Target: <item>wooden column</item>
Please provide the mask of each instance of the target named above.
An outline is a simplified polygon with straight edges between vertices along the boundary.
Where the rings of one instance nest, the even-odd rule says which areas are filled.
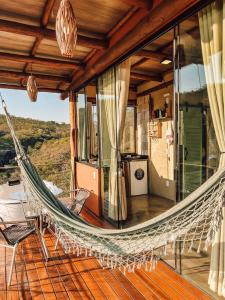
[[[76,96],[74,92],[72,91],[71,90],[69,97],[69,106],[70,126],[70,141],[71,161],[71,168],[72,172],[71,181],[71,189],[76,188],[77,184],[76,175],[76,162],[78,158],[77,139],[77,120],[76,115],[77,117],[76,110]]]

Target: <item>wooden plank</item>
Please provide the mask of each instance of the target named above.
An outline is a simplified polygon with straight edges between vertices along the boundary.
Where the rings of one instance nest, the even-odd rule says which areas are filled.
[[[0,88],[5,89],[21,90],[26,90],[26,87],[24,86],[5,84],[0,84]],[[57,93],[62,93],[62,90],[51,89],[49,88],[44,88],[38,87],[38,91],[41,92]]]
[[[85,265],[89,270],[89,272],[93,279],[95,280],[99,287],[101,291],[107,299],[114,300],[119,300],[119,298],[117,294],[116,293],[116,289],[113,289],[109,282],[107,281],[106,280],[101,267],[95,258],[90,258],[92,257],[88,258],[84,258],[82,261],[82,262],[85,268]]]
[[[123,285],[121,285],[120,281],[116,279],[110,271],[106,269],[102,269],[101,271],[102,275],[107,283],[111,286],[112,289],[119,299],[127,300],[129,299],[133,299],[126,290],[127,289],[124,289]],[[93,261],[93,266],[95,269],[99,269],[99,264],[95,258]]]
[[[165,263],[161,262],[159,262],[157,267],[160,273],[164,273],[164,274],[169,272],[169,276],[176,284],[179,283],[180,285],[179,290],[182,286],[182,291],[184,288],[186,292],[188,292],[190,299],[208,300],[212,299],[204,293],[181,276],[169,268],[168,267]]]
[[[147,272],[143,271],[143,268],[141,271],[139,270],[136,271],[137,276],[139,276],[143,282],[144,281],[148,286],[152,286],[152,287],[155,291],[157,288],[157,294],[158,292],[161,300],[162,296],[160,296],[160,294],[164,294],[164,297],[166,297],[166,299],[174,300],[178,300],[182,299],[179,297],[183,296],[182,297],[183,300],[188,300],[188,299],[184,297],[184,295],[180,295],[177,290],[175,290],[164,280],[161,277],[157,276],[157,271]]]
[[[114,269],[116,270],[111,270],[111,272],[113,275],[120,283],[133,299],[145,300],[146,299],[139,289],[139,284],[135,282],[135,286],[132,282],[130,282],[128,278],[121,273],[118,269]],[[153,300],[157,300],[157,297],[156,299]]]
[[[143,64],[149,60],[149,58],[146,58],[144,57],[142,58],[134,64],[132,65],[132,69],[134,69],[138,67]]]
[[[43,15],[42,13],[41,24],[42,26],[46,27],[49,21],[49,18],[52,11],[54,5],[56,1],[57,0],[47,0],[45,5]]]
[[[134,273],[132,272],[128,273],[127,271],[126,276],[126,278],[133,284],[135,283],[140,293],[147,299],[152,299],[168,300],[172,300],[165,292],[160,290],[157,285],[151,284],[142,278],[138,276],[136,272]]]
[[[159,90],[169,86],[173,84],[173,80],[168,80],[170,81],[167,81],[154,87],[148,89],[144,91],[137,94],[138,97],[147,95],[151,93]]]
[[[152,81],[161,82],[162,80],[162,76],[158,75],[149,75],[135,72],[131,72],[130,76],[132,77],[130,78],[134,78],[139,79],[145,81]]]
[[[92,299],[93,298],[91,292],[90,292],[80,274],[73,263],[74,259],[72,256],[72,259],[69,255],[65,255],[65,254],[59,244],[59,246],[55,252],[54,259],[56,267],[60,265],[66,269],[61,271],[66,273],[70,275],[70,280],[68,280],[68,290],[69,296],[75,289],[76,293],[77,299],[88,300]],[[53,237],[50,236],[50,239],[52,243],[53,241]]]
[[[32,36],[38,38],[43,38],[51,40],[56,40],[55,30],[50,29],[43,27],[39,27],[20,23],[3,20],[0,20],[0,31],[2,31],[14,33],[21,35],[27,35]],[[77,44],[84,47],[100,49],[109,47],[107,41],[103,39],[99,39],[82,35],[78,33],[78,34]]]
[[[151,9],[153,5],[153,1],[151,0],[121,0],[124,2],[132,6],[142,8],[148,10],[150,10]]]
[[[40,246],[39,240],[36,234],[35,234],[31,236],[33,242],[29,244],[33,246],[31,246],[32,260],[37,273],[37,282],[40,286],[40,290],[42,291],[44,299],[49,298],[47,299],[55,300],[57,299],[55,294],[55,290],[46,270],[46,267],[44,262],[44,258],[43,251]]]
[[[11,71],[0,70],[0,77],[11,78],[19,79],[23,78],[27,79],[28,78],[30,74],[25,72],[21,72]],[[70,82],[70,79],[66,77],[60,76],[47,75],[33,72],[33,75],[38,79],[46,80],[50,81],[59,82],[57,81],[66,82]]]
[[[110,31],[107,35],[108,38],[112,38],[110,37],[117,32],[129,19],[133,17],[133,16],[137,11],[137,7],[132,7],[124,17],[120,20],[119,21]]]
[[[21,55],[16,54],[2,53],[1,51],[0,55],[0,59],[26,63],[31,63],[38,64],[46,66],[50,68],[52,67],[57,68],[71,68],[73,69],[78,68],[82,68],[82,65],[79,63],[71,61],[67,61],[52,59],[36,57]]]
[[[141,22],[139,19],[139,24],[137,25],[122,38],[112,45],[110,40],[110,48],[104,51],[100,55],[96,53],[96,60],[93,58],[85,67],[84,71],[80,72],[79,77],[74,78],[68,90],[73,89],[78,90],[80,86],[92,79],[93,77],[102,72],[116,61],[118,57],[123,56],[136,46],[138,45],[158,32],[165,26],[171,22],[175,19],[181,14],[188,9],[196,4],[199,0],[189,0],[181,1],[178,0],[174,1],[163,1],[156,7],[144,18],[143,17]],[[67,97],[67,93],[63,93],[62,98]]]
[[[139,56],[147,58],[151,60],[158,61],[156,62],[160,61],[159,62],[166,58],[167,56],[168,58],[168,55],[161,53],[163,52],[158,51],[154,51],[142,49],[142,50],[137,51],[135,54],[135,56]]]
[[[38,37],[37,37],[34,43],[31,51],[31,55],[34,56],[40,44],[41,44],[42,38]]]
[[[158,262],[157,268],[152,272],[146,272],[143,268],[133,273],[127,273],[124,275],[117,269],[110,270],[108,269],[102,270],[96,259],[92,257],[77,257],[74,255],[66,255],[60,246],[55,252],[54,247],[54,238],[48,231],[45,235],[46,244],[50,252],[50,259],[46,265],[39,241],[36,235],[31,236],[22,242],[18,249],[18,254],[16,257],[16,271],[13,275],[13,285],[7,290],[4,283],[6,274],[4,269],[6,263],[8,271],[10,264],[10,259],[12,254],[8,248],[5,261],[4,256],[4,248],[0,253],[0,267],[2,271],[0,274],[1,298],[9,300],[19,299],[18,295],[23,299],[74,299],[79,300],[102,299],[147,300],[173,300],[178,299],[187,300],[209,300],[210,298],[180,276],[162,262]],[[93,218],[95,224],[98,224]],[[89,217],[91,223],[91,215]]]
[[[107,299],[103,292],[99,286],[97,281],[95,279],[90,272],[91,268],[91,264],[86,265],[84,262],[85,258],[83,258],[81,257],[73,262],[76,268],[79,272],[81,274],[82,278],[90,291],[91,291],[92,294],[94,299],[105,300]]]
[[[42,288],[38,279],[38,275],[35,265],[33,257],[33,251],[31,250],[32,244],[33,246],[32,240],[33,240],[31,236],[30,239],[31,243],[29,244],[27,243],[27,239],[25,243],[26,250],[25,260],[24,262],[26,266],[27,278],[29,278],[29,287],[32,300],[34,298],[40,300],[44,299]]]

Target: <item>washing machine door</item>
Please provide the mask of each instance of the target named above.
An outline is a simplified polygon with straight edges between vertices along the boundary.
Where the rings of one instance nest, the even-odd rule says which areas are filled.
[[[131,196],[137,195],[141,195],[148,194],[148,183],[147,160],[135,160],[130,162],[130,180],[131,192]]]

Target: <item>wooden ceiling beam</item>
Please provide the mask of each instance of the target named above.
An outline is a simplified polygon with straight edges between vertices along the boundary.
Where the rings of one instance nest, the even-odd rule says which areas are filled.
[[[5,89],[21,90],[26,90],[26,87],[24,86],[19,85],[7,84],[0,84],[0,88]],[[61,93],[64,91],[55,89],[50,88],[46,88],[38,87],[38,92],[44,92],[57,93]]]
[[[55,4],[56,0],[47,0],[44,8],[44,11],[41,18],[41,25],[45,27],[46,27],[49,21],[50,16],[52,12],[54,4]]]
[[[143,18],[147,16],[149,12],[145,10],[139,8],[135,8],[128,11],[128,13],[116,24],[115,29],[116,30],[112,29],[107,35],[109,43],[109,48],[111,48],[125,37],[127,33],[137,26],[137,24],[139,24]],[[87,68],[92,66],[95,65],[102,56],[106,50],[107,49],[99,49],[94,52],[92,52],[90,56],[85,59],[86,67]],[[82,75],[82,71],[79,71],[74,74],[72,81],[73,82]],[[71,85],[72,87],[72,82]]]
[[[46,0],[46,1],[41,18],[40,26],[46,28],[49,21],[50,15],[51,13],[56,0]],[[31,56],[35,56],[36,53],[43,39],[42,37],[36,37],[36,39],[31,50]],[[29,63],[25,63],[27,64],[25,65],[23,71],[26,72],[29,66]],[[23,84],[23,81],[22,82]]]
[[[80,71],[72,81],[70,86],[65,93],[61,94],[63,100],[68,96],[69,90],[79,90],[79,88],[83,86],[95,76],[99,74],[105,70],[118,60],[119,57],[123,57],[130,51],[139,45],[147,39],[152,37],[159,32],[167,25],[172,23],[180,15],[200,2],[199,0],[185,0],[181,1],[177,0],[173,1],[166,0],[164,1],[159,1],[158,5],[154,6],[153,10],[140,20],[139,18],[139,22],[132,26],[131,21],[136,20],[133,16],[116,34],[116,38],[112,36],[109,42],[109,48],[101,52],[96,53],[87,63],[83,71]]]
[[[36,64],[43,65],[49,68],[71,68],[75,69],[76,68],[81,69],[83,68],[81,64],[76,62],[71,61],[67,61],[52,59],[44,58],[29,56],[15,54],[5,53],[0,52],[0,60],[7,60],[25,63],[31,63]]]
[[[165,53],[158,51],[154,51],[142,49],[135,53],[135,56],[139,56],[144,58],[148,58],[150,60],[159,61],[159,62],[166,58],[170,58],[171,60],[171,57]]]
[[[36,73],[34,71],[33,75],[38,79],[51,81],[58,82],[63,82],[67,83],[70,82],[70,79],[67,77],[51,75]],[[25,72],[20,72],[10,71],[0,70],[0,77],[18,79],[27,79],[30,74]]]
[[[161,77],[163,76],[157,75],[150,75],[133,72],[131,72],[130,76],[132,77],[130,78],[139,79],[145,81],[152,81],[161,82],[163,78]]]
[[[107,38],[111,38],[111,36],[117,32],[132,16],[136,13],[138,8],[136,7],[132,7],[122,19],[120,19],[118,23],[114,26],[113,27],[108,33],[107,36]]]
[[[160,90],[169,86],[173,84],[174,83],[173,80],[170,80],[166,81],[161,84],[154,87],[148,89],[144,91],[137,94],[138,98],[140,96],[144,96],[154,92]]]
[[[123,0],[121,1],[129,5],[136,7],[143,8],[141,9],[151,10],[151,9],[153,5],[153,0]]]
[[[39,27],[20,23],[3,20],[0,20],[0,31],[8,32],[22,35],[26,35],[38,38],[43,38],[51,40],[56,41],[56,39],[55,30],[53,30],[43,27]],[[78,34],[77,44],[84,47],[100,49],[109,47],[108,46],[107,40],[103,40],[95,38],[85,36],[81,35]]]

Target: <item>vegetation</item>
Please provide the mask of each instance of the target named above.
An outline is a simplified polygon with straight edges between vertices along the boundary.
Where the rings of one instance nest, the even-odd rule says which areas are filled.
[[[70,160],[69,137],[69,124],[60,124],[53,121],[47,122],[27,118],[13,117],[13,124],[17,135],[32,161],[37,168],[42,178],[54,183],[65,191],[69,191],[70,175]],[[16,165],[14,149],[13,143],[4,116],[0,114],[0,160],[1,166],[5,165],[14,166]],[[18,169],[9,169],[0,173],[0,184],[18,177]]]

